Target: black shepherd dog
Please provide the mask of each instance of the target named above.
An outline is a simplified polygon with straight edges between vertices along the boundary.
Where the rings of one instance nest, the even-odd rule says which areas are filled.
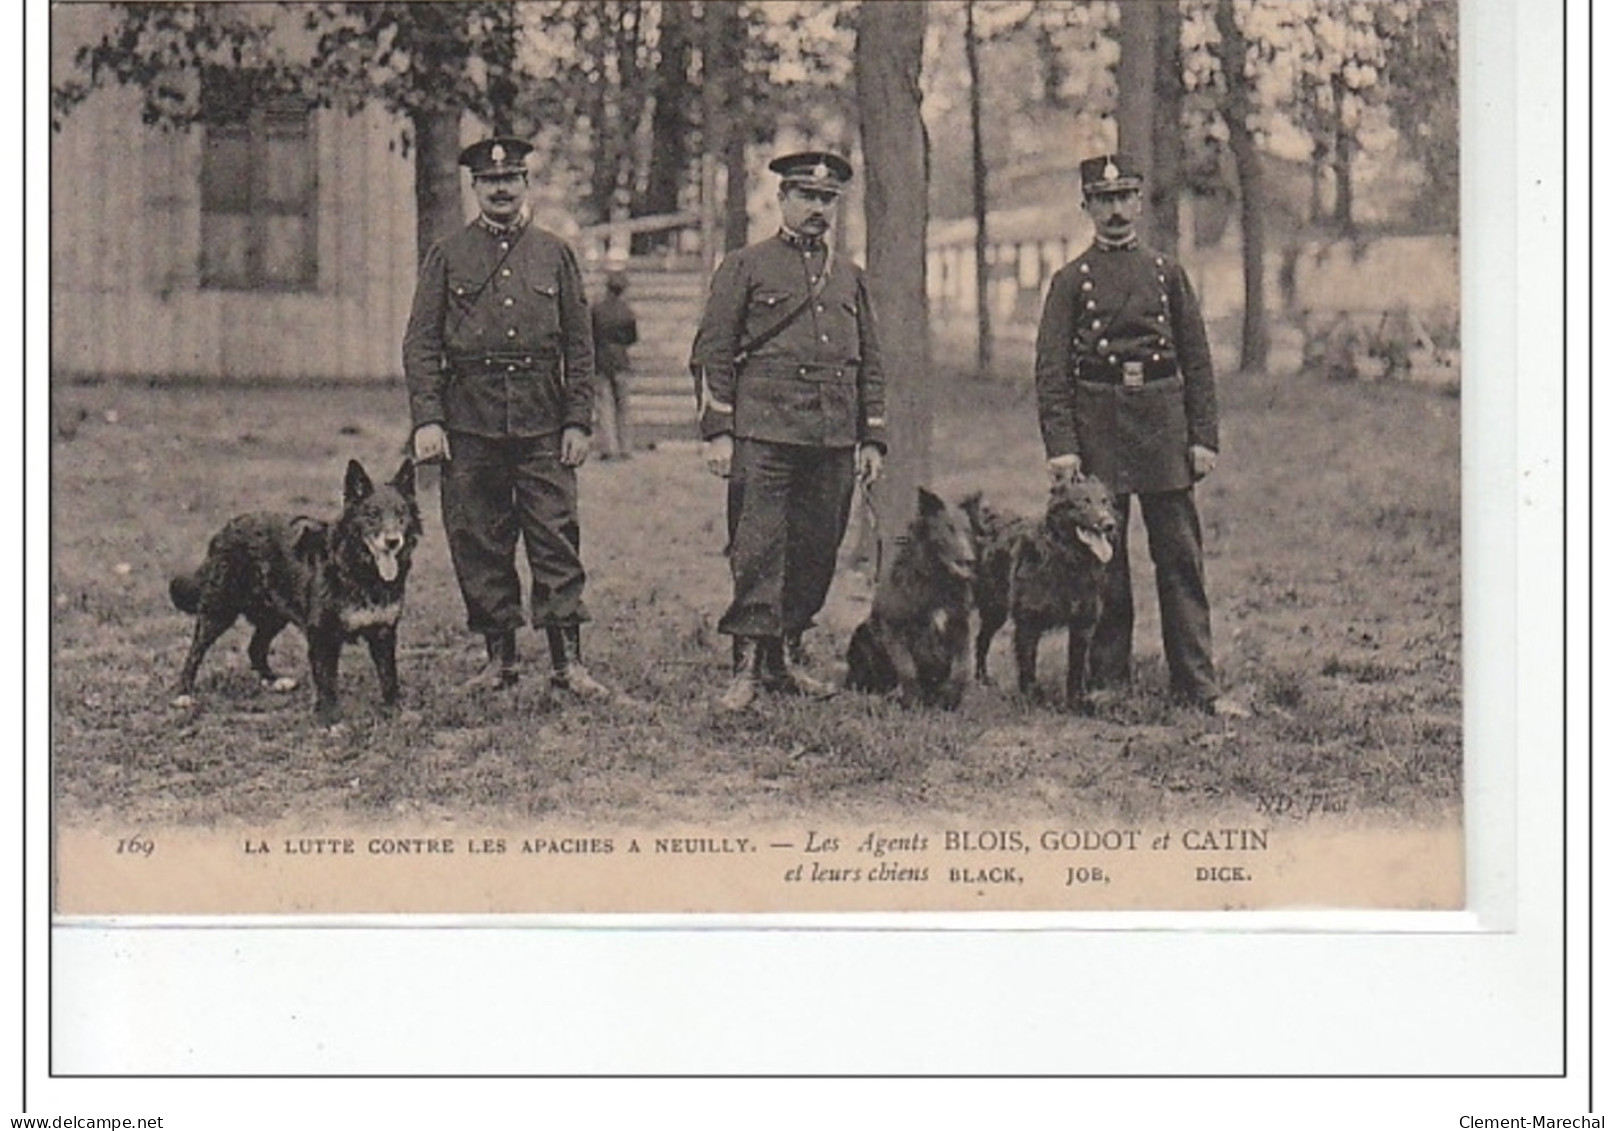
[[[869,618],[855,630],[848,647],[847,688],[880,693],[897,690],[902,703],[939,706],[952,711],[959,705],[968,675],[970,588],[977,556],[966,517],[923,486],[918,492],[918,511],[888,575],[878,583]]]
[[[289,623],[299,626],[307,640],[319,724],[329,726],[339,720],[338,665],[343,642],[363,636],[377,670],[384,705],[396,706],[399,690],[396,657],[396,634],[412,552],[422,534],[412,461],[405,460],[391,482],[376,487],[357,460],[347,464],[342,515],[333,523],[262,511],[233,518],[212,540],[200,570],[169,582],[174,606],[196,617],[192,642],[180,678],[175,707],[192,706],[196,673],[208,648],[243,615],[255,628],[247,651],[253,669],[270,690],[291,691],[297,680],[275,674],[268,661],[272,640]]]
[[[982,558],[973,590],[981,619],[975,643],[976,679],[987,683],[987,658],[993,637],[1007,619],[1013,619],[1018,688],[1025,696],[1035,695],[1038,642],[1047,631],[1068,628],[1067,707],[1080,710],[1088,705],[1089,651],[1102,608],[1105,571],[1114,554],[1119,515],[1112,494],[1100,478],[1065,474],[1055,479],[1044,515],[1037,519],[1001,514],[984,505],[978,493],[963,501]]]

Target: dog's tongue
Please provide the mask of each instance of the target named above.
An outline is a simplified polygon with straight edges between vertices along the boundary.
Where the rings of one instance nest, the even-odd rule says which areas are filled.
[[[1078,532],[1078,538],[1084,545],[1088,547],[1101,564],[1108,564],[1113,555],[1113,547],[1109,539],[1102,535],[1085,529]]]
[[[398,564],[397,559],[394,555],[383,553],[374,555],[378,572],[382,580],[389,581],[395,580],[398,574]]]

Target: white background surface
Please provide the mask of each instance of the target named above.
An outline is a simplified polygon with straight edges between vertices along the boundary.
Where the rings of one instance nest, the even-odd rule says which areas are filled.
[[[3,947],[28,946],[27,1021],[0,1028],[0,1117],[20,1112],[24,1039],[29,1115],[165,1115],[165,1128],[529,1126],[1030,1126],[1457,1127],[1461,1116],[1575,1115],[1587,1110],[1588,677],[1588,332],[1587,12],[1575,4],[1567,31],[1554,7],[1464,0],[1465,134],[1465,607],[1471,874],[1479,915],[1374,920],[1395,930],[1338,931],[1339,918],[1313,920],[1308,932],[1153,916],[1150,930],[756,930],[393,927],[57,928],[53,946],[55,1030],[47,1028],[46,594],[48,589],[45,180],[27,178],[27,648],[8,685],[7,720],[27,709],[27,933],[6,930]],[[1442,1074],[1442,1079],[784,1080],[328,1080],[49,1079],[49,1055],[58,1068],[123,1073],[681,1073]],[[28,3],[27,169],[46,169],[45,7]],[[1561,1015],[1561,869],[1569,863],[1568,1017]],[[1569,711],[1563,713],[1563,600],[1569,599]],[[24,906],[14,851],[0,905]],[[1563,338],[1562,252],[1569,248],[1570,332]],[[1566,38],[1569,45],[1569,155],[1562,148]],[[1569,839],[1561,840],[1561,787],[1568,787]],[[18,817],[13,773],[0,812]],[[1570,240],[1561,210],[1568,169]],[[1559,774],[1568,735],[1569,782]]]

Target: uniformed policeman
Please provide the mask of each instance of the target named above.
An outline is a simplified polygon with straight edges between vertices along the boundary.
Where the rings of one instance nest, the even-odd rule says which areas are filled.
[[[781,229],[775,236],[730,254],[716,271],[692,351],[705,460],[712,473],[728,478],[728,511],[733,599],[718,628],[733,638],[734,680],[719,700],[720,709],[738,712],[752,703],[760,688],[825,698],[835,690],[802,670],[801,637],[824,604],[847,523],[855,478],[870,484],[878,477],[886,446],[884,384],[872,308],[863,270],[836,253],[828,239],[836,206],[854,171],[845,159],[833,153],[807,152],[778,157],[768,167],[780,176]]]
[[[518,680],[517,630],[523,622],[521,583],[514,563],[517,538],[523,541],[530,569],[532,623],[546,632],[552,663],[551,685],[593,698],[610,694],[581,664],[580,624],[588,619],[583,599],[585,572],[580,560],[576,469],[587,456],[593,408],[593,352],[588,308],[576,256],[557,236],[532,224],[527,195],[529,144],[515,137],[493,137],[464,148],[458,162],[469,170],[481,213],[470,225],[433,245],[423,261],[403,348],[417,460],[442,463],[442,518],[471,630],[486,637],[488,664],[474,685],[506,688]]]
[[[1207,338],[1197,299],[1181,266],[1168,255],[1141,246],[1135,228],[1142,212],[1142,173],[1127,155],[1109,154],[1080,162],[1083,207],[1096,227],[1093,245],[1053,275],[1037,337],[1035,372],[1040,424],[1051,473],[1081,471],[1101,477],[1116,494],[1121,519],[1117,554],[1108,571],[1103,611],[1090,654],[1095,685],[1118,687],[1130,682],[1133,614],[1130,568],[1126,549],[1131,497],[1137,494],[1146,527],[1161,612],[1165,652],[1174,693],[1217,715],[1244,715],[1244,708],[1220,694],[1213,667],[1209,606],[1204,579],[1202,538],[1192,486],[1215,468],[1219,445],[1216,391]]]

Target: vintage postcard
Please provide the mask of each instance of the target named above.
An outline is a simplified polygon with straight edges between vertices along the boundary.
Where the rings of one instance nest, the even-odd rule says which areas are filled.
[[[1466,885],[1466,636],[1460,442],[1471,396],[1460,345],[1459,5],[1453,0],[1344,5],[1300,4],[58,5],[50,14],[50,760],[55,914],[76,917],[1465,909]],[[419,22],[450,21],[448,59],[413,52]]]

